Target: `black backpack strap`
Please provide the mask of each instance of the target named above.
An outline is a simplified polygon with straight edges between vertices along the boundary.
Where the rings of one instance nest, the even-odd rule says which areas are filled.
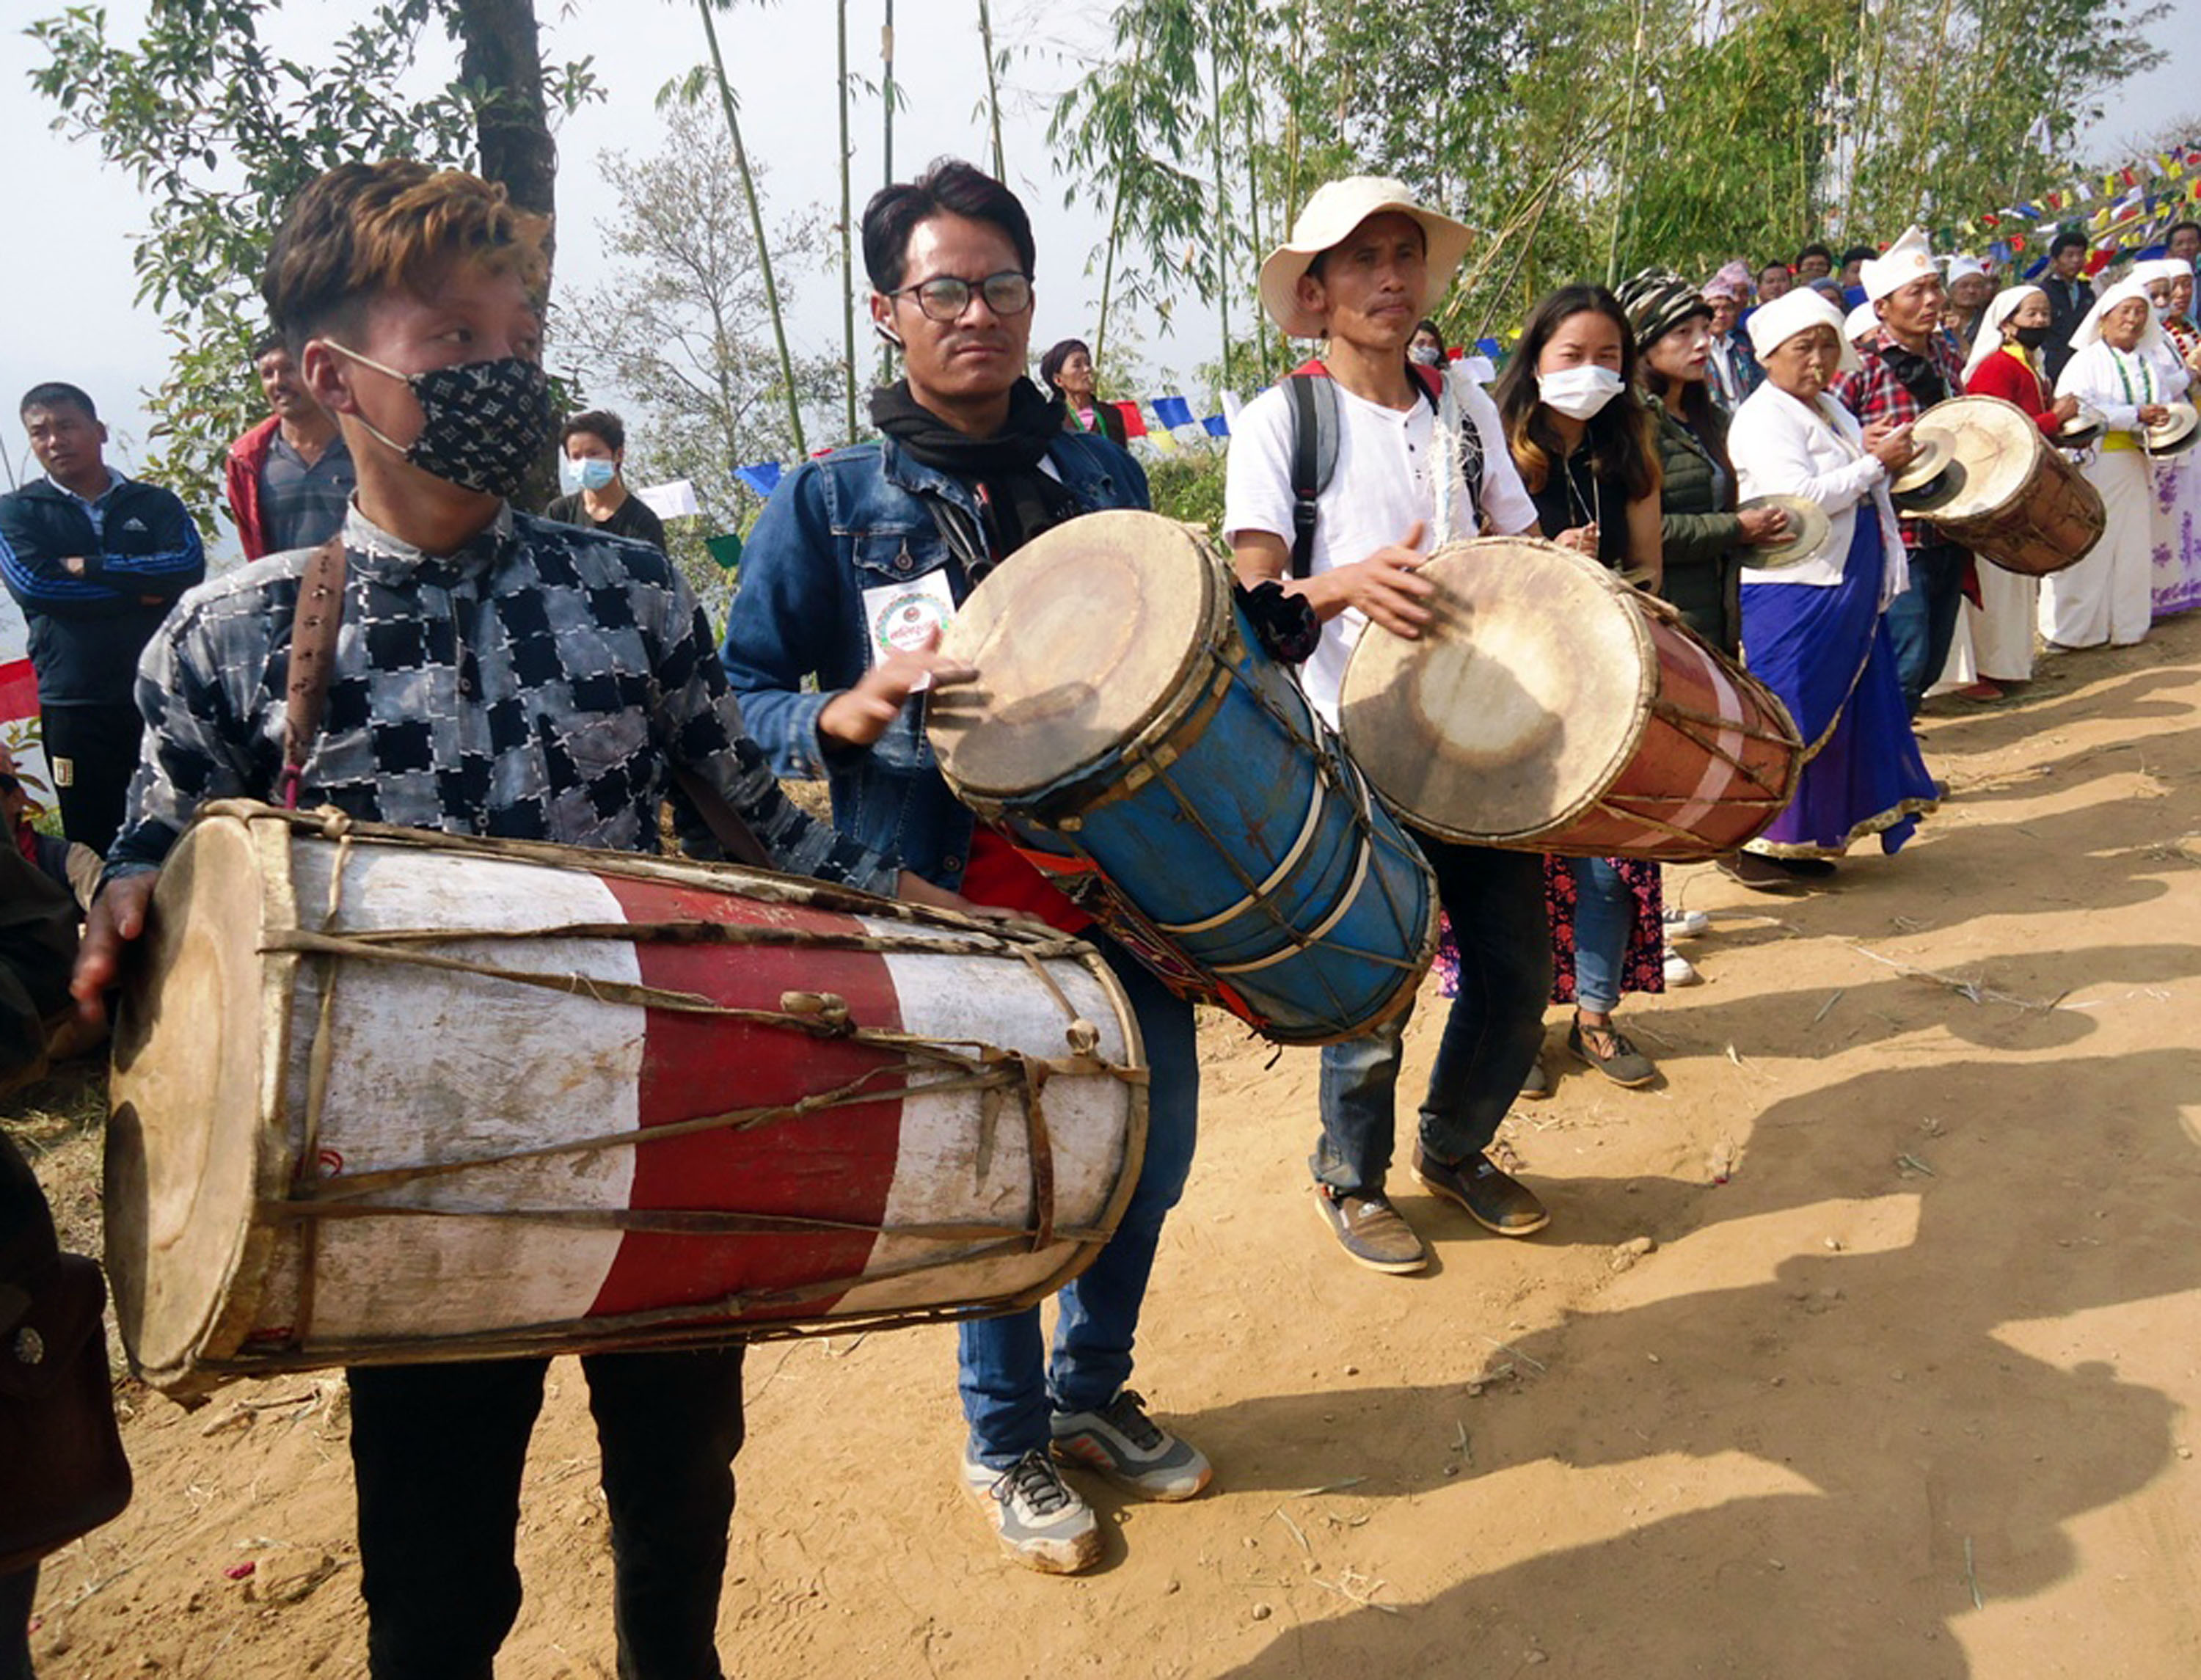
[[[1318,497],[1334,473],[1337,455],[1340,413],[1335,391],[1327,376],[1292,375],[1282,382],[1292,414],[1291,487],[1294,499],[1291,566],[1293,578],[1303,579],[1310,576]]]

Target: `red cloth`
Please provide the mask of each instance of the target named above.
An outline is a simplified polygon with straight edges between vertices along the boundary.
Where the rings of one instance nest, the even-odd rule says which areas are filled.
[[[2042,432],[2051,440],[2057,436],[2060,424],[2051,414],[2052,397],[2035,370],[2004,351],[1999,350],[1984,360],[1966,385],[1966,394],[1996,397],[2010,402],[2034,418]]]
[[[261,473],[269,455],[279,422],[273,415],[249,430],[231,446],[225,465],[226,496],[247,560],[261,558],[268,550],[259,496]]]
[[[959,891],[977,904],[1011,909],[1060,931],[1074,935],[1094,925],[1094,920],[1050,882],[1042,870],[1007,837],[982,824],[974,828],[970,856]]]

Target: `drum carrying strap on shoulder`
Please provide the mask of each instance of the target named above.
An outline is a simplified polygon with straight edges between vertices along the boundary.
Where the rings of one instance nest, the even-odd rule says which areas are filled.
[[[339,536],[327,540],[312,553],[302,573],[293,620],[286,691],[281,802],[286,809],[297,809],[304,767],[324,720],[344,606],[347,566],[344,547]],[[675,767],[672,775],[731,861],[769,871],[777,866],[746,821],[713,787],[688,767]]]

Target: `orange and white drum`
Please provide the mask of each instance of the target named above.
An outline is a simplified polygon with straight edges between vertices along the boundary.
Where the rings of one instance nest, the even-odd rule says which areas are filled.
[[[1030,1304],[1076,1276],[1107,1240],[1135,1184],[1144,1147],[1145,1078],[1136,1021],[1115,978],[1089,947],[1036,930],[990,927],[789,877],[665,859],[434,835],[224,802],[192,826],[162,871],[140,969],[117,1025],[107,1174],[108,1260],[126,1350],[147,1381],[185,1396],[235,1376],[310,1367],[680,1345],[967,1316]]]
[[[1348,749],[1376,790],[1415,827],[1455,842],[1565,855],[1691,861],[1720,855],[1758,835],[1790,802],[1804,749],[1787,709],[1770,690],[1687,629],[1675,612],[1588,557],[1540,539],[1488,537],[1444,546],[1418,568],[1436,587],[1434,623],[1412,641],[1371,626],[1357,643],[1343,684],[1340,721]]]

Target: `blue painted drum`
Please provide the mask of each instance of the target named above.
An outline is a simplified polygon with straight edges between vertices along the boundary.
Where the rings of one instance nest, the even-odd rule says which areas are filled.
[[[960,799],[1010,837],[1083,906],[1180,991],[1221,1004],[1277,1043],[1317,1043],[1357,1036],[1406,1005],[1434,955],[1437,894],[1428,865],[1237,608],[1228,569],[1183,526],[1148,513],[1112,512],[1083,517],[1043,535],[1006,561],[967,599],[943,641],[943,651],[977,667],[978,680],[932,695],[927,726],[944,775]]]

